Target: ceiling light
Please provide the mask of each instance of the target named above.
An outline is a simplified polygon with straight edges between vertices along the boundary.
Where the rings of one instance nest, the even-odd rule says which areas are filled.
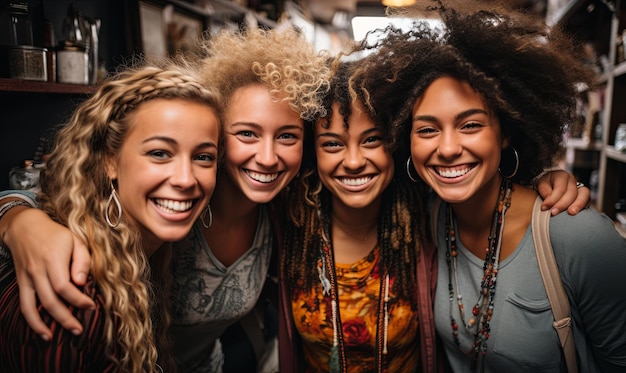
[[[382,0],[382,4],[385,6],[396,7],[405,7],[410,6],[416,4],[416,0]]]

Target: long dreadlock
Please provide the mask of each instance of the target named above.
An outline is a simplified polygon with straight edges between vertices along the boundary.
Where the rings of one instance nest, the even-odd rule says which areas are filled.
[[[319,283],[317,265],[324,240],[322,232],[330,232],[331,200],[330,192],[323,187],[317,173],[314,153],[311,148],[305,155],[301,175],[294,188],[289,191],[289,214],[284,226],[283,245],[285,251],[282,257],[281,263],[284,279],[288,283],[294,300],[300,291],[307,291]],[[394,285],[394,291],[400,297],[412,300],[412,306],[416,305],[415,293],[417,257],[423,241],[427,237],[424,233],[425,222],[421,190],[409,182],[403,172],[396,172],[391,183],[383,194],[377,234],[380,251],[381,266],[386,267],[392,277],[399,279]],[[347,119],[352,114],[352,105],[357,101],[363,102],[363,98],[358,90],[350,89],[350,79],[354,64],[342,63],[334,74],[331,91],[324,102],[328,111],[332,116],[332,104],[339,104],[339,112],[344,118],[344,126],[348,127]],[[406,158],[397,153],[393,153],[396,170],[402,170]],[[329,121],[322,117],[322,126],[329,127]],[[367,115],[374,116],[369,111]]]

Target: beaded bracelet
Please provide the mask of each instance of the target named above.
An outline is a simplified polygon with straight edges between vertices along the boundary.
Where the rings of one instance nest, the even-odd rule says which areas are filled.
[[[23,200],[15,200],[5,203],[0,206],[0,221],[4,215],[13,208],[18,206],[33,207],[31,204]]]

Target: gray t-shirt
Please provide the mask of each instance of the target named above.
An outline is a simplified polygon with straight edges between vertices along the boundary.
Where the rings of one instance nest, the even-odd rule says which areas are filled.
[[[617,233],[610,219],[594,210],[587,208],[574,217],[564,212],[550,219],[550,235],[557,262],[570,303],[573,321],[573,334],[581,373],[582,372],[615,371],[626,371],[626,288],[626,240]],[[515,251],[500,264],[495,294],[493,315],[490,324],[491,329],[485,361],[485,372],[561,372],[566,370],[557,334],[552,326],[553,317],[537,263],[530,226]],[[454,343],[450,319],[450,302],[448,288],[448,267],[446,263],[445,212],[446,204],[442,202],[438,222],[438,282],[435,300],[435,317],[437,332],[443,339],[447,356],[455,372],[470,371],[472,353],[467,354],[473,342],[475,327],[470,333],[463,325],[456,301],[456,285],[454,292],[453,314],[458,324],[460,348]],[[466,321],[470,318],[472,310],[477,300],[483,271],[484,259],[473,256],[457,238],[458,255],[457,264],[458,280],[463,300]]]
[[[262,205],[260,210],[258,226],[252,247],[233,264],[226,268],[212,253],[202,234],[202,226],[196,223],[191,233],[183,240],[175,243],[174,248],[177,264],[173,272],[174,281],[172,292],[172,323],[171,330],[174,347],[174,353],[178,363],[180,372],[214,372],[215,362],[210,361],[215,358],[214,345],[219,336],[231,325],[236,322],[253,309],[261,293],[268,271],[272,248],[272,233],[268,209]]]

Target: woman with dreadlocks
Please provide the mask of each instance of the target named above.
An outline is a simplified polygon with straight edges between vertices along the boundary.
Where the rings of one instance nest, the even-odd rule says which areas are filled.
[[[407,174],[395,171],[404,157],[394,152],[391,139],[372,118],[372,113],[366,110],[365,98],[359,90],[353,91],[357,98],[353,102],[350,90],[350,78],[355,64],[342,62],[332,81],[331,92],[326,98],[329,115],[318,120],[313,126],[312,144],[315,156],[305,161],[304,170],[290,200],[290,219],[285,223],[281,269],[283,311],[286,315],[281,342],[282,370],[291,371],[330,372],[414,372],[420,370],[431,372],[435,369],[435,338],[431,296],[434,286],[431,270],[435,250],[424,234],[424,213],[419,191],[405,179]]]

